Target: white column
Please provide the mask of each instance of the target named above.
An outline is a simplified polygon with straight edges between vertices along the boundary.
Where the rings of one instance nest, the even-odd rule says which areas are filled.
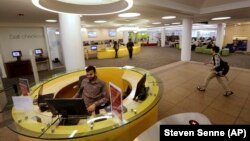
[[[32,50],[29,50],[30,59],[33,73],[35,82],[37,85],[39,82],[39,78],[37,66],[35,59],[35,57]]]
[[[191,59],[191,43],[192,27],[192,20],[187,18],[184,18],[183,21],[183,30],[182,35],[181,46],[182,44],[181,51],[181,61],[190,61]]]
[[[52,70],[54,69],[52,64],[51,55],[49,44],[48,36],[47,29],[46,27],[42,28],[44,29],[44,34],[46,45],[47,50],[48,54],[49,62],[49,68],[47,69]]]
[[[162,28],[161,31],[161,47],[165,47],[165,28]]]
[[[131,32],[132,34],[132,42],[135,42],[135,32]]]
[[[0,112],[3,112],[4,108],[5,107],[7,103],[7,99],[5,91],[4,91],[0,93]],[[1,75],[0,77],[0,90],[3,90],[4,88],[2,81]]]
[[[247,52],[250,52],[250,39],[248,39],[247,42]]]
[[[64,14],[60,13],[59,15],[60,27],[60,33],[62,46],[63,54],[64,61],[67,73],[68,72],[84,69],[85,65],[84,54],[83,44],[81,36],[81,31],[80,16],[76,14]]]
[[[124,31],[123,34],[123,43],[126,44],[128,43],[128,34],[129,36],[128,31]]]
[[[2,58],[2,55],[0,53],[0,70],[1,68],[0,72],[1,70],[0,77],[5,78],[7,77],[4,65],[4,62]],[[2,73],[2,77],[1,75]]]
[[[223,46],[224,39],[225,33],[225,28],[226,24],[224,23],[220,23],[222,24],[218,24],[217,27],[216,43],[216,46],[220,47],[220,50]]]
[[[150,33],[149,31],[149,43],[153,43],[154,39],[152,30]]]

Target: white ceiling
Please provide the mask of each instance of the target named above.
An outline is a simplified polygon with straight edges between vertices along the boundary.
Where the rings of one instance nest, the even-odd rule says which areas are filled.
[[[170,24],[173,22],[182,22],[182,18],[192,18],[195,23],[199,22],[218,23],[224,22],[227,23],[233,23],[246,22],[250,21],[250,0],[134,0],[134,6],[126,12],[137,12],[141,13],[141,16],[134,18],[124,18],[118,17],[118,14],[107,15],[99,16],[85,16],[81,17],[82,24],[86,27],[90,27],[97,28],[102,27],[111,28],[118,27],[126,25],[134,25],[142,27],[149,27],[164,26],[164,24]],[[32,4],[31,0],[0,0],[0,25],[19,24],[45,24],[46,19],[58,19],[58,14],[49,12],[39,9]],[[218,16],[231,16],[233,19],[222,21],[211,21],[211,18]],[[161,17],[171,15],[177,16],[177,19],[165,20],[161,19]],[[93,22],[96,20],[106,20],[107,23],[98,24]],[[157,25],[152,25],[153,22],[160,22],[163,24]],[[18,16],[18,14],[23,14],[23,16]]]

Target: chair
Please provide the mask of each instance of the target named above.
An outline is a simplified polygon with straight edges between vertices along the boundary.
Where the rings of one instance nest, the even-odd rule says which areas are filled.
[[[229,48],[223,48],[222,51],[222,56],[226,56],[230,55],[229,50]]]
[[[200,53],[202,53],[205,48],[206,50],[206,46],[202,46],[204,47],[197,47],[195,48],[195,52]]]

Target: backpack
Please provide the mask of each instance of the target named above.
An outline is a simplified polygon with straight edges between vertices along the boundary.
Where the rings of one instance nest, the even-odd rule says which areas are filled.
[[[229,63],[221,59],[221,58],[219,55],[220,59],[220,66],[216,68],[215,67],[215,71],[216,71],[218,76],[224,76],[228,73],[230,68],[228,64]]]

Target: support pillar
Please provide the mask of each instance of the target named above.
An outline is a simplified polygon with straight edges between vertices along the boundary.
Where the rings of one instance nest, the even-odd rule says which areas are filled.
[[[80,16],[76,14],[73,14],[59,13],[60,29],[60,33],[62,46],[64,62],[65,64],[66,72],[69,72],[84,69],[85,65],[84,54],[83,44],[81,36],[81,31]]]

